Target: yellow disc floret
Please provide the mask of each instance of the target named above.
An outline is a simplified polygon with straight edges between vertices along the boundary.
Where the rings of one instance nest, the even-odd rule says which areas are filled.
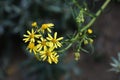
[[[31,42],[35,42],[35,38],[39,38],[41,35],[40,34],[36,34],[34,30],[32,29],[31,33],[30,31],[27,31],[28,35],[23,34],[25,35],[22,36],[27,37],[22,40],[26,42],[25,43],[29,41]]]
[[[33,42],[30,42],[27,47],[27,50],[28,48],[30,53],[33,52],[36,54],[37,48]]]
[[[90,35],[91,34],[93,33],[92,29],[88,29],[87,31]]]
[[[37,46],[38,50],[39,52],[43,47],[45,49],[47,46],[47,40],[42,37],[41,38],[38,42],[37,40],[38,44]]]

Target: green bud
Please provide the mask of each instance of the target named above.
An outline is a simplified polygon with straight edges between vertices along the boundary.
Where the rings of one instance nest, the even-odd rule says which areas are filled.
[[[82,13],[81,18],[81,22],[84,22],[84,17]]]
[[[80,32],[80,37],[82,34],[82,32]]]
[[[87,11],[87,8],[83,9],[86,11]]]
[[[84,20],[84,17],[83,10],[81,10],[76,18],[76,22],[81,23],[82,22],[83,24]]]
[[[87,45],[88,44],[88,40],[84,40],[84,44]]]
[[[77,61],[80,59],[80,53],[79,52],[75,52],[74,54],[76,62]]]
[[[90,38],[89,37],[89,42],[92,43],[93,43],[94,40]]]

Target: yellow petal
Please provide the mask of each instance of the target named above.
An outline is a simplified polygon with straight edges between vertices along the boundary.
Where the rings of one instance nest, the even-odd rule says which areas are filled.
[[[51,29],[49,28],[47,28],[48,32],[52,33],[51,32]]]
[[[48,57],[48,61],[51,65],[52,62],[50,58],[51,57]]]
[[[63,37],[61,37],[57,39],[59,41],[63,39]]]
[[[44,62],[47,57],[46,55],[43,59]]]
[[[50,47],[53,47],[53,43],[51,42],[47,42],[46,45]]]
[[[57,37],[57,32],[55,32],[54,35],[54,39],[58,38]]]
[[[48,37],[47,36],[47,40],[50,40],[51,42],[52,39]]]
[[[33,38],[32,37],[30,41],[32,42],[35,42],[35,39]]]
[[[31,34],[30,31],[27,30],[27,33],[30,35]]]
[[[43,58],[47,55],[42,55],[41,58]]]
[[[51,53],[54,49],[54,47],[50,47],[49,50]]]
[[[47,51],[47,47],[46,48],[45,46],[44,51]]]
[[[54,44],[55,48],[57,48],[57,46],[58,45]]]
[[[45,24],[49,27],[51,27],[55,25],[52,23],[47,23],[49,24]]]
[[[50,39],[54,39],[53,38],[49,33],[48,36]]]
[[[34,30],[32,28],[32,33],[34,33]]]
[[[22,35],[25,37],[29,37],[29,35]]]
[[[34,54],[36,54],[36,50],[34,48],[33,50]]]
[[[39,38],[41,39],[41,41],[45,40],[42,38],[44,37]]]
[[[57,46],[61,47],[62,46],[60,42],[57,42]]]
[[[25,38],[22,40],[26,42],[25,43],[29,41],[29,38]]]
[[[36,39],[37,38],[41,37],[41,35],[35,35]]]

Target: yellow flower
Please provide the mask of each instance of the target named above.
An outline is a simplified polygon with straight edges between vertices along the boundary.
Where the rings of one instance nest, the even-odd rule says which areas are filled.
[[[37,22],[33,22],[31,25],[33,26],[31,27],[37,27]]]
[[[42,36],[41,39],[41,40],[37,41],[38,43],[37,47],[38,49],[39,52],[43,47],[45,49],[47,47],[47,43],[46,38],[45,40]]]
[[[28,48],[30,53],[33,52],[36,54],[37,48],[33,42],[30,42],[27,47],[27,50]]]
[[[42,51],[40,51],[40,54],[43,61],[47,60],[51,65],[52,63],[53,62],[57,64],[58,63],[58,59],[59,55],[57,55],[57,54],[54,50],[53,52],[54,48],[53,47],[49,48],[45,47],[46,48]]]
[[[51,28],[55,25],[51,23],[46,23],[48,24],[42,24],[41,29],[40,27],[40,32],[41,30],[44,34],[45,30],[46,30],[51,33],[51,29],[49,28]]]
[[[31,42],[35,42],[35,38],[38,38],[42,36],[40,34],[36,34],[34,30],[32,29],[31,33],[30,31],[27,31],[28,35],[24,35],[22,36],[27,37],[22,40],[26,42],[25,43],[29,41]]]
[[[53,46],[56,48],[59,47],[63,46],[62,45],[59,41],[63,39],[63,37],[57,38],[57,31],[56,33],[55,31],[54,36],[53,38],[49,33],[47,38],[50,42],[51,43],[48,45]]]
[[[87,31],[90,35],[91,34],[93,33],[92,29],[88,29]]]

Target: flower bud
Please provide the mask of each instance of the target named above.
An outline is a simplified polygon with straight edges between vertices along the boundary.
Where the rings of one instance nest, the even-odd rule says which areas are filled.
[[[90,35],[91,34],[93,33],[92,29],[88,29],[87,31]]]
[[[93,43],[94,40],[90,38],[89,37],[89,42],[92,43]]]
[[[88,40],[84,40],[84,45],[87,45],[88,44]]]
[[[33,26],[31,27],[37,27],[37,22],[33,22],[31,25]]]
[[[77,61],[80,59],[80,53],[79,52],[75,52],[74,54],[76,62]]]
[[[82,32],[79,33],[81,37],[82,33]]]

